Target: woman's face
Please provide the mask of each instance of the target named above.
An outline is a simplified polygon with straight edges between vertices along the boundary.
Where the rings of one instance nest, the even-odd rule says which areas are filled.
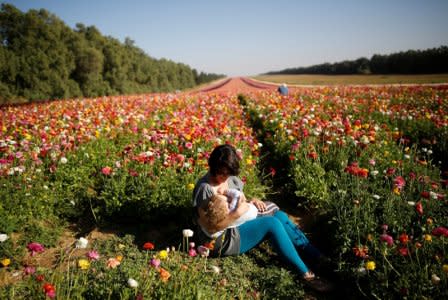
[[[228,170],[224,169],[223,170],[219,170],[214,177],[215,182],[218,184],[220,184],[224,182],[229,178],[230,174],[230,172]]]

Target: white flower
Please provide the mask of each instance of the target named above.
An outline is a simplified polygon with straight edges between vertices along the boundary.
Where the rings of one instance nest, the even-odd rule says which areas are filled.
[[[68,161],[66,157],[61,157],[60,161],[62,164],[66,164]]]
[[[374,176],[375,176],[380,172],[376,170],[375,170],[370,173]]]
[[[2,234],[4,233],[0,234],[0,242],[4,242],[9,238],[7,234]]]
[[[88,242],[88,240],[86,238],[83,237],[79,238],[76,242],[76,248],[83,249],[87,248]]]
[[[364,268],[366,267],[360,267],[356,270],[358,274],[363,275],[367,273],[366,269]]]
[[[430,197],[435,200],[437,200],[438,196],[438,194],[432,191],[430,191]]]
[[[184,237],[188,238],[193,236],[194,232],[192,230],[188,229],[184,229],[182,232]]]
[[[433,152],[432,150],[428,150],[427,152],[430,156]]]
[[[406,154],[404,156],[405,159],[410,159],[410,155]]]
[[[372,196],[372,197],[377,200],[381,198],[379,195],[375,194]]]
[[[441,280],[440,277],[439,278],[436,274],[432,274],[431,279],[432,283],[435,285],[439,284]]]
[[[415,206],[416,203],[413,201],[408,201],[407,204],[411,206]]]
[[[131,278],[129,278],[127,282],[129,287],[133,288],[137,288],[139,284],[138,283],[135,279]]]
[[[218,274],[220,273],[220,268],[218,266],[212,265],[211,264],[210,268],[213,273]]]

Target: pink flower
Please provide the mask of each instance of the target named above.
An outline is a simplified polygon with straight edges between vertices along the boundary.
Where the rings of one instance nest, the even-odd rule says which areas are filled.
[[[406,181],[405,180],[402,176],[397,176],[394,180],[394,186],[401,190],[405,185]]]
[[[193,145],[191,142],[187,142],[185,145],[186,148],[188,149],[192,149]]]
[[[31,256],[33,256],[37,253],[43,252],[45,250],[44,247],[44,246],[39,243],[35,242],[32,242],[27,245],[28,250],[31,252]]]
[[[198,253],[203,257],[208,257],[210,252],[210,249],[206,247],[201,245],[201,246],[198,247]]]
[[[103,172],[101,173],[107,176],[111,174],[112,172],[112,168],[107,166],[105,167],[103,167],[101,172]]]
[[[196,250],[194,248],[190,248],[189,252],[188,253],[189,256],[191,257],[195,257],[197,254]]]
[[[156,268],[158,268],[159,267],[161,262],[160,261],[160,260],[156,258],[152,258],[150,261],[150,265]]]
[[[99,253],[95,250],[92,250],[90,251],[85,255],[91,260],[98,260],[100,257]]]
[[[387,244],[389,247],[393,245],[393,240],[392,236],[391,236],[387,234],[382,234],[380,237],[380,241],[387,243]]]
[[[24,270],[24,274],[27,275],[31,275],[35,273],[36,269],[35,267],[31,266],[26,266]]]

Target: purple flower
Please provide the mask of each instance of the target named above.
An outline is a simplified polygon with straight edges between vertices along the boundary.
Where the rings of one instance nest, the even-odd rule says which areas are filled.
[[[387,234],[382,234],[380,237],[380,241],[387,243],[388,246],[392,246],[393,244],[393,240],[392,236],[391,236]]]
[[[33,256],[37,253],[43,252],[45,250],[43,245],[39,243],[35,242],[32,242],[27,245],[27,249],[31,252],[31,256]]]

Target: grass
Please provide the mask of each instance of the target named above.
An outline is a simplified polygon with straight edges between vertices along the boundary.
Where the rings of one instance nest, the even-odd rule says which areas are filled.
[[[266,75],[254,76],[253,78],[257,80],[278,83],[286,83],[292,85],[342,85],[353,84],[357,85],[374,84],[425,84],[448,83],[448,74],[423,74],[401,75],[396,74],[384,75],[312,75],[305,74],[301,75]]]

